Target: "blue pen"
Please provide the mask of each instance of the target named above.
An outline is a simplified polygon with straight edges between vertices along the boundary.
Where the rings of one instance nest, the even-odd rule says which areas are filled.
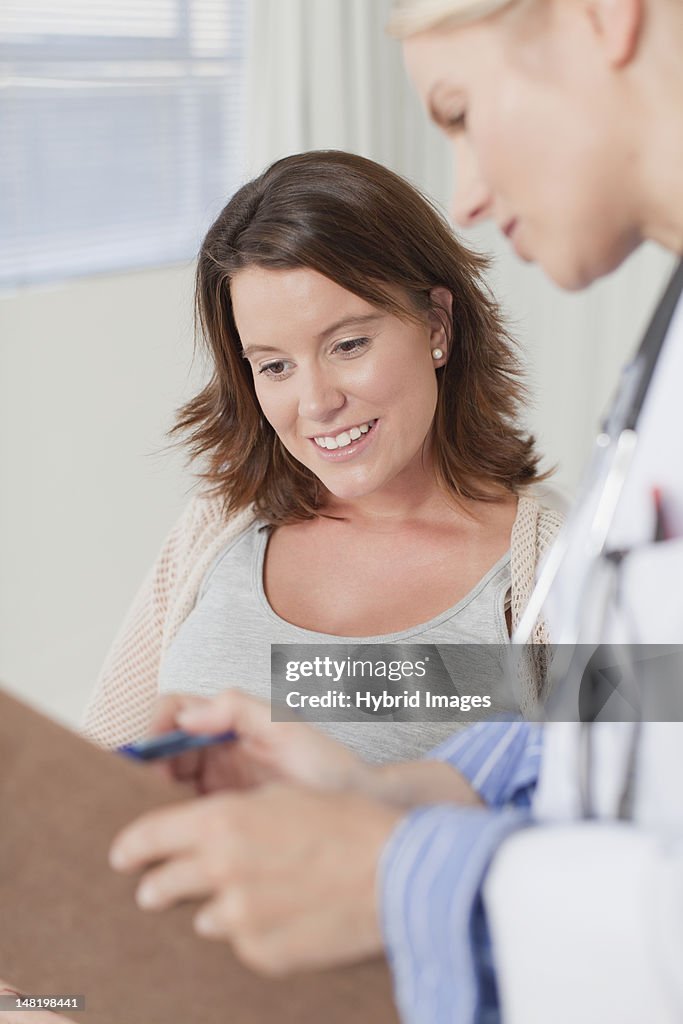
[[[137,760],[147,761],[171,757],[192,749],[197,749],[216,744],[236,741],[239,736],[232,730],[218,734],[200,734],[194,735],[180,729],[137,742],[124,745],[117,748],[118,752]]]

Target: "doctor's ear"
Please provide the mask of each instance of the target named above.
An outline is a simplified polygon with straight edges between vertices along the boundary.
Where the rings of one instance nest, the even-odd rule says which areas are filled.
[[[430,332],[430,342],[435,368],[446,364],[452,334],[452,316],[453,298],[451,292],[442,285],[431,289],[430,296],[431,309],[429,314]]]
[[[644,25],[644,0],[590,0],[585,7],[593,29],[612,67],[619,68],[628,64],[636,53],[640,34]]]

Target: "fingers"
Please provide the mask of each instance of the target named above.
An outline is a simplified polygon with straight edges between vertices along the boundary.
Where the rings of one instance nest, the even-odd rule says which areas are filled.
[[[349,750],[307,723],[295,720],[272,722],[270,703],[233,688],[209,699],[176,694],[165,697],[159,704],[154,719],[154,729],[182,728],[193,734],[232,732],[237,733],[237,742],[188,752],[170,761],[164,771],[178,781],[191,781],[200,795],[228,789],[250,789],[275,780],[303,783],[321,790],[355,789],[372,791],[372,769]]]
[[[182,901],[208,896],[213,888],[210,874],[198,858],[191,856],[177,858],[146,872],[136,892],[137,903],[142,909],[162,911]]]
[[[206,938],[222,941],[233,941],[243,935],[264,936],[286,929],[295,922],[299,922],[300,909],[293,886],[276,877],[264,877],[262,872],[243,866],[228,871],[211,898],[204,903],[195,916],[194,925],[197,932]]]
[[[238,742],[233,748],[237,756],[244,753],[250,758],[278,769],[281,775],[296,777],[295,762],[301,757],[306,757],[321,746],[337,746],[306,723],[294,721],[275,722],[271,721],[271,707],[269,702],[256,698],[237,689],[230,689],[209,700],[197,701],[178,712],[177,719],[181,727],[192,733],[215,733],[231,730],[237,733]]]
[[[150,736],[156,736],[177,728],[177,713],[189,698],[182,694],[170,694],[160,697],[155,703],[149,730]]]
[[[185,694],[169,694],[157,700],[150,727],[150,735],[156,735],[180,727],[185,728],[190,732],[220,732],[241,726],[246,733],[261,729],[266,724],[270,724],[270,704],[236,689],[229,689],[211,699]]]
[[[195,843],[196,830],[201,818],[202,801],[193,800],[188,802],[148,813],[139,818],[117,835],[110,849],[110,865],[116,870],[127,873],[139,870],[149,864],[189,851]]]
[[[110,852],[110,863],[116,870],[127,872],[147,868],[138,886],[136,898],[140,908],[148,910],[164,910],[182,901],[209,897],[231,878],[240,879],[249,869],[254,850],[243,842],[236,805],[231,798],[222,795],[218,798],[208,797],[143,816],[123,831],[116,839]]]
[[[176,694],[166,696],[158,702],[152,721],[152,733],[157,734],[181,727],[189,732],[214,734],[230,731],[238,733],[238,742],[190,751],[157,764],[156,770],[178,781],[193,783],[198,793],[203,794],[231,788],[241,789],[250,788],[272,778],[273,774],[287,774],[286,765],[281,764],[283,758],[275,754],[274,742],[280,734],[270,719],[270,705],[237,690],[230,690],[212,699]],[[289,739],[295,744],[296,736],[290,733]],[[294,730],[305,728],[301,725],[293,725]]]
[[[260,734],[271,726],[270,704],[238,690],[234,689],[225,691],[212,699],[188,703],[177,713],[177,723],[191,733],[212,732],[220,732],[233,729],[241,736],[247,737]]]
[[[198,703],[206,703],[207,699],[184,694],[170,694],[162,697],[156,702],[149,730],[149,736],[157,736],[177,729],[179,725],[177,715],[183,708]],[[153,765],[157,772],[167,778],[182,782],[190,782],[197,783],[201,779],[203,766],[203,750],[190,750],[173,758],[161,759]]]
[[[138,887],[138,901],[142,907],[160,910],[191,898],[203,902],[195,917],[195,930],[204,937],[229,942],[246,962],[270,974],[305,966],[318,966],[375,952],[381,948],[381,935],[374,898],[378,862],[387,840],[402,815],[398,812],[354,794],[327,795],[297,787],[277,785],[264,787],[251,794],[215,794],[144,816],[121,833],[112,850],[112,864],[121,871],[150,866]]]
[[[236,769],[230,773],[231,785],[244,788],[274,779],[300,782],[322,789],[336,789],[363,784],[366,766],[346,748],[306,723],[298,721],[272,722],[270,704],[233,688],[207,701],[196,701],[177,712],[177,720],[181,727],[192,733],[232,731],[237,732],[238,742],[233,746],[234,757],[223,760],[223,767]],[[215,749],[207,760],[205,767],[217,763]],[[220,788],[218,784],[207,784],[206,789]],[[240,772],[240,766],[247,770]]]

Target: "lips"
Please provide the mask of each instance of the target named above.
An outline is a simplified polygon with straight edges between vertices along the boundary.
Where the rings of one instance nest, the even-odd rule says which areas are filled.
[[[334,437],[325,435],[317,435],[309,439],[319,457],[325,460],[334,462],[345,461],[352,458],[358,453],[362,452],[374,442],[375,435],[378,431],[379,419],[367,420],[364,425],[366,429],[361,432],[360,425],[342,432],[342,440],[338,444],[339,434]],[[354,437],[350,436],[353,431]]]
[[[315,435],[312,439],[319,448],[332,450],[345,447],[358,440],[369,432],[376,423],[376,419],[371,419],[332,433]]]

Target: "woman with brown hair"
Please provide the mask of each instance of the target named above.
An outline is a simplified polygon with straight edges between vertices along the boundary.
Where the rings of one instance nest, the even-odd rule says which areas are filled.
[[[191,455],[202,462],[204,485],[169,538],[110,655],[87,715],[86,731],[99,742],[113,746],[146,733],[155,697],[162,691],[212,695],[235,685],[261,697],[270,694],[270,643],[506,643],[532,585],[537,559],[557,531],[560,516],[540,506],[527,488],[539,478],[534,442],[516,423],[523,391],[514,347],[482,278],[487,262],[461,245],[436,210],[406,181],[369,160],[341,152],[314,152],[282,159],[236,193],[211,227],[199,254],[196,296],[198,316],[213,368],[207,387],[181,410],[175,431],[188,438]],[[376,761],[418,755],[450,731],[449,724],[352,722],[327,730]],[[534,698],[536,679],[524,698]]]

